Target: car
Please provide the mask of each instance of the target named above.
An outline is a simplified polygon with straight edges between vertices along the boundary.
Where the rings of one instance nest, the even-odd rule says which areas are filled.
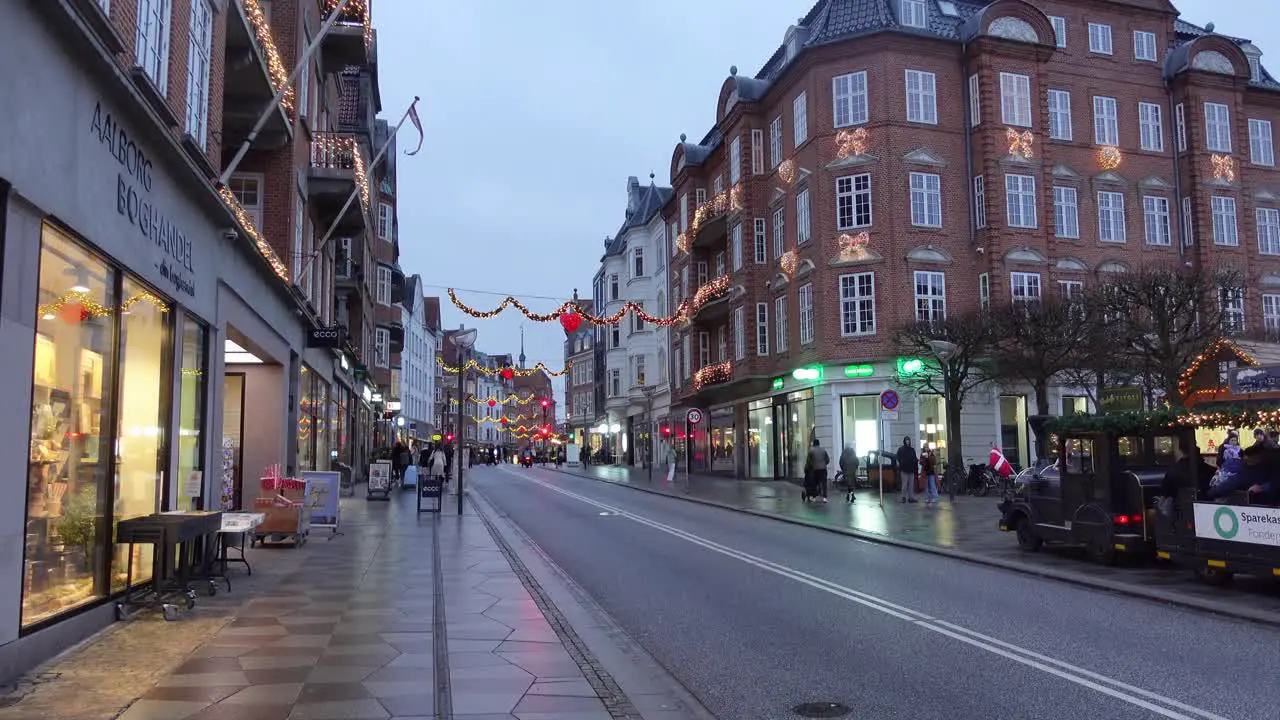
[[[532,467],[534,458],[532,453],[527,450],[522,452],[520,458],[520,464],[524,467]]]

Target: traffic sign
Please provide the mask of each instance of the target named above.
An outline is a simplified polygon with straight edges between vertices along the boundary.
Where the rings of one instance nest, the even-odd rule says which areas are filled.
[[[887,389],[881,393],[879,397],[880,401],[880,405],[883,410],[892,411],[896,410],[900,401],[899,395],[895,390]]]
[[[702,420],[702,413],[700,409],[694,408],[687,411],[687,420],[690,425],[698,425]]]

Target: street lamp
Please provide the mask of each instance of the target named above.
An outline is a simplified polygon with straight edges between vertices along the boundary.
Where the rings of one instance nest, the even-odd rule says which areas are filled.
[[[949,362],[959,351],[959,346],[954,343],[943,340],[933,340],[929,342],[931,349],[940,362],[943,382],[943,401],[945,424],[945,432],[947,447],[947,470],[944,477],[952,476],[953,461],[958,457],[962,457],[952,441],[954,424],[951,417],[951,403],[949,382]],[[954,501],[955,495],[955,482],[947,482],[949,499]]]
[[[648,471],[648,480],[652,484],[652,477],[653,455],[652,451],[654,422],[652,414],[653,410],[653,397],[656,391],[656,385],[645,385],[640,388],[642,393],[646,400],[647,406],[646,418],[647,422],[646,444],[644,460],[645,465]]]
[[[620,435],[621,429],[621,424],[614,422],[609,424],[608,428],[610,435],[613,440],[613,447],[614,465],[619,465],[621,457],[621,439]]]
[[[478,333],[476,329],[466,329],[461,324],[458,331],[452,336],[452,340],[458,350],[458,401],[457,424],[457,451],[455,457],[455,461],[457,465],[457,511],[460,518],[463,513],[463,459],[464,431],[463,426],[467,360],[468,351],[474,346]]]

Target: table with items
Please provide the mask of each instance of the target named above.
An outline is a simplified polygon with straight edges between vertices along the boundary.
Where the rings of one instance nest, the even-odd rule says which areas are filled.
[[[222,511],[170,511],[120,521],[117,526],[116,542],[130,545],[126,585],[130,589],[117,605],[118,617],[126,620],[144,608],[162,609],[166,620],[176,620],[181,606],[188,610],[194,607],[196,594],[193,584],[206,583],[209,596],[217,593],[212,567],[213,553],[208,551],[214,547],[222,524]],[[133,588],[135,545],[151,545],[152,565],[150,583]]]

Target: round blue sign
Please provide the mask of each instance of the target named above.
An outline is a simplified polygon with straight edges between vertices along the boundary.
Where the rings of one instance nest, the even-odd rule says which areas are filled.
[[[884,390],[880,396],[880,404],[883,409],[892,411],[896,409],[899,403],[899,396],[897,392],[893,390]]]

